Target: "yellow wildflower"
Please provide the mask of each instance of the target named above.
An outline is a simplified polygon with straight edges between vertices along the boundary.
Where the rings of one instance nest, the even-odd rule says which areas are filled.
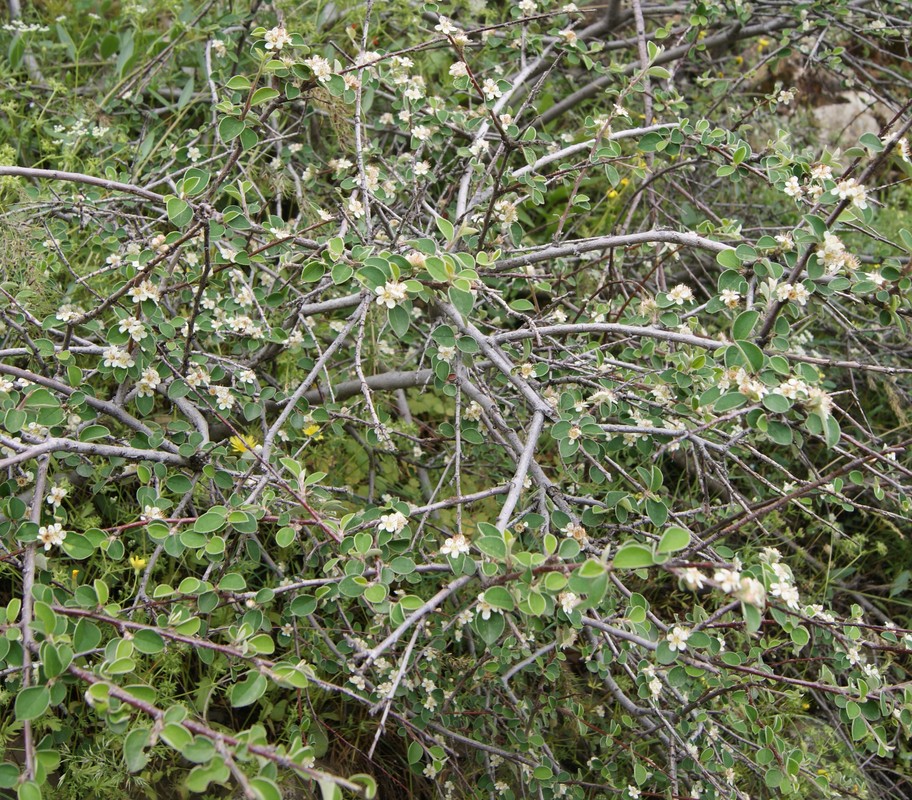
[[[304,434],[308,436],[313,436],[320,430],[320,426],[315,423],[310,424],[310,425],[303,429]]]
[[[138,572],[145,568],[148,562],[146,558],[138,555],[132,555],[129,560],[130,564],[134,570]]]
[[[255,438],[249,434],[243,434],[239,436],[231,436],[229,440],[232,449],[237,453],[242,454],[248,451],[252,451],[256,446],[258,444]]]

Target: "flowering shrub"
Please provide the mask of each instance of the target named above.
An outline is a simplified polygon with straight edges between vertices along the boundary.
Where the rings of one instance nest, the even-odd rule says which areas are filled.
[[[908,583],[910,316],[912,312],[908,2],[619,4],[555,4],[259,3],[75,2],[9,6],[0,119],[0,271],[0,578],[3,587],[1,788],[22,798],[214,796],[287,797],[593,798],[907,797],[912,725]],[[812,128],[809,95],[863,87],[881,122],[848,142]]]

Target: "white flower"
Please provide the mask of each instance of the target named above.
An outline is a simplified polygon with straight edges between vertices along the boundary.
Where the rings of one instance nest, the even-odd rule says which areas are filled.
[[[139,381],[137,383],[137,392],[140,397],[153,396],[156,388],[162,382],[158,373],[154,368],[150,367],[144,370]]]
[[[797,302],[799,306],[806,306],[810,293],[803,284],[798,283],[794,284],[784,283],[776,286],[776,293],[777,299],[781,302],[785,302],[789,300]]]
[[[784,105],[789,105],[795,97],[797,90],[793,88],[788,90],[782,90],[778,93],[777,98],[777,102]]]
[[[784,581],[780,581],[771,584],[770,589],[770,594],[781,599],[788,607],[794,610],[798,610],[800,604],[799,593],[795,586]]]
[[[720,298],[725,305],[730,309],[734,309],[738,307],[742,296],[736,291],[729,289],[724,289],[720,294]]]
[[[535,0],[521,0],[518,6],[525,16],[530,16],[534,14],[537,10],[537,5]]]
[[[391,533],[398,533],[406,526],[408,519],[405,515],[397,511],[393,513],[381,516],[379,526],[380,530]]]
[[[195,146],[190,146],[187,151],[187,155],[189,159],[192,163],[196,163],[200,160],[202,156],[202,152],[199,148]]]
[[[194,388],[204,385],[208,385],[209,379],[209,374],[202,366],[195,366],[189,370],[185,379],[187,384]]]
[[[678,577],[683,581],[687,588],[693,591],[697,591],[703,588],[706,579],[699,569],[692,567],[681,570]]]
[[[365,216],[365,209],[363,203],[354,195],[352,195],[347,202],[347,207],[352,216],[356,219],[361,218]]]
[[[130,289],[128,294],[134,302],[139,303],[147,300],[151,300],[157,304],[160,300],[160,293],[157,287],[147,280],[143,280],[140,284]]]
[[[291,43],[291,37],[287,32],[284,27],[276,27],[266,32],[265,37],[265,49],[277,52],[281,51],[284,46]]]
[[[223,40],[217,39],[212,39],[211,42],[212,47],[218,57],[224,57],[227,53],[227,49],[225,44]]]
[[[784,193],[793,198],[801,198],[803,191],[797,177],[791,176],[786,181],[783,188]]]
[[[332,68],[327,59],[319,56],[313,56],[304,60],[304,65],[311,69],[317,79],[322,82],[327,82],[332,76]]]
[[[132,316],[128,316],[121,320],[118,326],[121,333],[128,333],[134,342],[139,342],[148,335],[148,331],[140,320]]]
[[[67,534],[60,523],[55,523],[48,526],[43,526],[39,527],[38,537],[44,546],[45,551],[49,550],[54,546],[60,546],[63,542]]]
[[[165,519],[165,515],[161,508],[157,506],[145,505],[142,514],[140,515],[142,520],[147,522],[153,520],[158,520]]]
[[[383,287],[378,287],[375,291],[378,296],[376,300],[377,304],[391,309],[407,299],[407,295],[406,284],[393,281],[387,281]]]
[[[811,168],[811,179],[821,183],[832,178],[832,170],[829,165],[818,163]]]
[[[82,308],[73,304],[63,304],[55,314],[56,318],[62,322],[67,323],[83,315],[84,311]]]
[[[209,395],[216,397],[216,404],[218,409],[224,411],[229,411],[234,407],[235,399],[231,392],[230,387],[220,386],[209,386]]]
[[[765,604],[766,594],[765,588],[759,580],[748,577],[743,577],[740,581],[737,596],[743,602],[758,608],[762,609]]]
[[[897,149],[898,149],[900,158],[908,164],[912,160],[912,156],[910,156],[910,147],[909,143],[906,139],[902,139],[897,142]]]
[[[454,78],[464,77],[468,75],[468,70],[466,64],[461,61],[453,63],[449,68],[449,75]]]
[[[576,44],[578,38],[577,33],[573,30],[568,28],[560,31],[559,35],[571,46]]]
[[[680,626],[675,626],[666,636],[669,647],[672,651],[678,651],[683,652],[686,648],[686,643],[691,634],[689,630]]]
[[[519,366],[519,372],[522,377],[526,379],[533,377],[535,374],[535,366],[529,362],[525,362]]]
[[[627,785],[627,793],[630,800],[639,800],[641,793],[639,789],[634,785]]]
[[[61,486],[53,486],[49,491],[46,500],[47,503],[56,507],[60,506],[60,505],[67,494],[67,489]]]
[[[853,205],[861,209],[867,208],[867,199],[865,187],[857,182],[854,177],[838,182],[833,192],[841,199],[850,199]]]
[[[459,30],[446,16],[440,16],[438,24],[434,28],[434,30],[438,31],[447,36],[455,33]]]
[[[501,613],[488,603],[484,598],[484,594],[482,593],[477,596],[476,614],[480,616],[484,620],[489,620],[492,613]]]
[[[661,681],[657,676],[648,682],[648,687],[653,698],[657,698],[661,695],[663,687]]]
[[[558,599],[565,614],[568,614],[582,601],[575,593],[567,591],[559,594]]]
[[[809,386],[807,389],[807,398],[804,402],[805,407],[810,411],[818,413],[825,418],[831,414],[833,403],[832,398],[823,390],[818,387]]]
[[[446,539],[444,544],[440,549],[440,554],[446,556],[457,557],[462,554],[470,553],[470,544],[463,534],[457,534],[452,537]]]
[[[116,368],[128,368],[133,366],[135,362],[129,352],[122,348],[115,346],[109,346],[103,351],[104,366]]]
[[[487,78],[483,83],[481,88],[484,95],[487,100],[493,100],[501,97],[503,93],[495,79]]]
[[[741,576],[739,572],[727,569],[716,570],[713,578],[723,592],[730,594],[734,592],[739,588]]]
[[[693,300],[693,292],[691,288],[684,284],[679,284],[667,293],[669,298],[674,303],[680,306]]]
[[[452,346],[439,346],[437,353],[439,359],[448,363],[456,356],[456,347]]]
[[[585,544],[588,540],[587,530],[581,525],[572,523],[568,523],[561,531],[568,538],[572,538],[576,540],[581,544]]]
[[[505,226],[511,225],[518,220],[516,204],[505,199],[501,199],[496,202],[494,206],[494,212],[500,222]]]
[[[432,134],[432,131],[430,127],[422,125],[417,125],[412,130],[412,135],[418,140],[423,142],[428,140]]]

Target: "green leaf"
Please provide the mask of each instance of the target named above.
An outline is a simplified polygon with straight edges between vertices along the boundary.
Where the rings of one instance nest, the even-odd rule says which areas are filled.
[[[748,633],[753,633],[760,629],[762,618],[760,610],[753,606],[742,602],[741,606],[746,625],[746,629]]]
[[[212,511],[208,511],[197,519],[194,524],[194,531],[203,534],[214,532],[222,528],[226,523],[224,514]]]
[[[21,409],[15,408],[11,408],[6,413],[4,419],[4,428],[10,433],[17,433],[25,426],[27,419],[26,412]]]
[[[482,553],[496,559],[505,559],[507,552],[506,544],[502,536],[484,536],[475,540],[474,543]]]
[[[202,765],[195,767],[185,781],[186,788],[193,792],[201,793],[206,791],[210,783],[218,785],[224,785],[228,782],[230,773],[228,767],[223,758],[219,756],[206,765]]]
[[[514,608],[514,601],[512,596],[507,589],[501,586],[495,586],[488,589],[485,593],[485,600],[493,607],[507,611],[512,611]]]
[[[169,196],[166,202],[167,213],[169,220],[175,227],[185,227],[193,218],[193,211],[188,202],[174,196]]]
[[[47,710],[50,704],[50,690],[45,686],[36,686],[21,690],[16,698],[14,709],[16,719],[20,721],[29,721],[37,719]]]
[[[747,397],[739,392],[736,391],[725,394],[716,401],[713,407],[716,412],[720,413],[738,408],[747,403]]]
[[[321,791],[322,800],[343,800],[343,796],[341,790],[337,784],[328,778],[321,778],[317,780]]]
[[[281,800],[282,794],[276,784],[271,780],[260,776],[250,779],[249,784],[257,800]]]
[[[368,800],[374,800],[377,795],[377,784],[375,779],[369,775],[360,773],[349,776],[351,782],[359,784],[363,786],[364,797]]]
[[[638,543],[629,542],[622,545],[616,554],[612,563],[615,569],[636,569],[651,566],[655,563],[652,550]]]
[[[815,236],[818,240],[822,240],[824,235],[827,231],[827,226],[825,221],[817,215],[807,214],[804,218],[805,221],[812,230]]]
[[[80,534],[69,532],[63,541],[62,548],[67,554],[70,557],[77,560],[83,560],[91,556],[94,552],[95,548],[91,541],[86,537]]]
[[[388,318],[390,325],[397,337],[403,338],[408,331],[411,319],[407,310],[402,305],[398,305],[388,310]]]
[[[6,789],[15,787],[19,781],[19,770],[14,764],[8,763],[2,763],[0,766],[0,788]]]
[[[26,781],[17,788],[17,800],[41,800],[42,796],[42,792],[39,784],[34,781]]]
[[[759,371],[763,366],[765,358],[762,350],[756,345],[751,342],[743,340],[738,340],[735,342],[754,372]]]
[[[123,746],[124,758],[128,772],[137,772],[143,769],[149,761],[149,757],[144,751],[150,737],[150,728],[137,728],[130,731],[125,737]]]
[[[667,520],[669,512],[667,506],[661,501],[650,498],[646,498],[646,510],[652,524],[660,528]]]
[[[859,141],[869,150],[874,153],[878,153],[884,150],[884,144],[878,136],[870,132],[866,132],[860,136]]]
[[[250,101],[251,107],[270,101],[280,96],[280,92],[270,87],[261,87],[254,92]]]
[[[716,254],[716,261],[722,266],[731,269],[740,269],[741,265],[741,261],[736,254],[734,249],[725,249]]]
[[[480,615],[476,614],[472,624],[476,632],[487,645],[492,645],[499,639],[505,628],[505,622],[502,614],[496,613],[491,613],[490,617],[486,620]]]
[[[748,338],[760,316],[759,312],[750,310],[741,313],[734,322],[732,328],[732,338],[736,340]]]
[[[449,221],[439,216],[438,215],[435,219],[437,228],[441,232],[448,242],[453,240],[455,234],[454,227]]]
[[[767,422],[767,436],[775,443],[783,446],[787,446],[791,444],[793,440],[793,433],[791,427],[781,422],[773,420]]]
[[[832,415],[828,415],[825,420],[825,440],[828,448],[832,448],[836,446],[840,440],[841,434],[839,423]]]
[[[455,287],[449,287],[448,294],[450,300],[454,306],[464,317],[468,317],[471,312],[474,305],[474,298],[470,292],[461,290]]]
[[[245,129],[245,122],[234,117],[226,116],[221,119],[218,127],[219,135],[223,142],[227,143],[238,137]]]
[[[585,579],[599,578],[605,574],[605,564],[597,559],[589,558],[578,568],[578,575]]]
[[[662,553],[670,553],[679,551],[685,549],[690,544],[691,538],[691,534],[685,529],[678,527],[669,527],[662,536],[657,547],[657,552]]]
[[[244,680],[232,686],[229,692],[229,698],[230,702],[233,707],[243,707],[251,705],[255,702],[265,693],[267,686],[267,681],[265,677],[259,673],[251,671]]]
[[[791,402],[781,394],[775,393],[771,393],[764,396],[761,403],[769,410],[775,413],[786,413],[791,407]]]

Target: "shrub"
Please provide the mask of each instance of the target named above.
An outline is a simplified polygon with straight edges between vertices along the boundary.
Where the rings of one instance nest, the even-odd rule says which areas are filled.
[[[694,3],[592,7],[552,4],[273,3],[79,2],[9,7],[0,120],[0,190],[3,198],[0,303],[0,574],[4,606],[1,787],[23,798],[91,796],[398,797],[907,797],[912,719],[907,601],[908,436],[910,275],[908,3]],[[879,128],[836,150],[809,123],[809,95],[823,86],[878,100]]]

